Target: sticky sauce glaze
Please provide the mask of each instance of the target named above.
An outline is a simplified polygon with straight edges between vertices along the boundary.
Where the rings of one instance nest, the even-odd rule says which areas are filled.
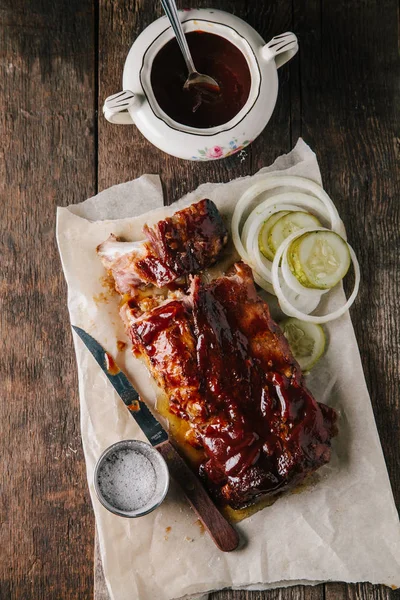
[[[200,466],[200,472],[215,499],[234,508],[242,508],[256,501],[258,497],[267,494],[271,496],[301,483],[307,475],[330,460],[330,440],[336,431],[336,416],[333,410],[315,400],[305,386],[298,367],[291,354],[285,338],[270,317],[268,308],[257,296],[248,273],[248,280],[253,287],[249,288],[243,278],[225,277],[204,286],[197,277],[193,283],[191,307],[176,300],[157,309],[135,326],[132,339],[146,354],[159,382],[167,392],[170,412],[176,414],[178,436],[201,450],[203,457]]]
[[[107,352],[105,352],[105,360],[107,372],[111,375],[117,375],[120,371],[119,367],[118,366],[115,362],[112,356]]]
[[[198,72],[211,76],[220,85],[220,93],[205,97],[199,94],[198,90],[189,91],[182,89],[188,75],[187,68],[175,37],[162,47],[154,59],[151,74],[151,85],[157,101],[162,110],[176,122],[196,128],[210,128],[226,123],[236,116],[246,103],[249,95],[251,84],[251,74],[245,57],[237,47],[223,37],[201,31],[194,31],[185,35],[195,64]]]

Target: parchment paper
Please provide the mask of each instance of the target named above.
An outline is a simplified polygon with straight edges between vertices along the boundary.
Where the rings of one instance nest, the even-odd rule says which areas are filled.
[[[224,587],[257,589],[334,580],[349,582],[364,581],[400,586],[400,527],[350,317],[346,315],[326,327],[329,338],[328,351],[308,379],[308,385],[318,400],[335,407],[340,412],[339,435],[334,442],[332,461],[318,472],[317,481],[300,492],[285,497],[239,524],[238,528],[246,543],[242,549],[228,554],[219,551],[206,534],[201,533],[194,515],[173,483],[164,503],[154,512],[139,519],[124,519],[110,513],[97,501],[92,482],[94,466],[100,454],[107,446],[121,439],[144,438],[134,421],[89,353],[78,338],[74,338],[78,366],[82,440],[86,460],[88,481],[95,514],[102,562],[109,595],[112,600],[169,600],[202,594]],[[170,207],[153,209],[162,203],[161,185],[157,176],[144,176],[134,181],[114,187],[79,205],[58,209],[57,237],[68,289],[68,304],[72,323],[86,329],[116,358],[142,396],[151,404],[155,402],[156,389],[144,365],[132,357],[128,345],[124,351],[117,352],[116,340],[128,342],[118,315],[118,296],[107,293],[101,280],[105,273],[94,249],[111,233],[135,240],[142,238],[141,230],[145,222],[152,223],[203,197],[213,199],[224,217],[229,218],[240,195],[266,171],[301,175],[321,182],[316,156],[301,139],[294,150],[251,178],[243,178],[224,184],[205,184]],[[329,302],[331,306],[343,300],[343,291],[339,290]]]

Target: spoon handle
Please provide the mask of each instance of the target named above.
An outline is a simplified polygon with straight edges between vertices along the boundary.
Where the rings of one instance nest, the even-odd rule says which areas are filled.
[[[189,73],[196,72],[196,70],[186,39],[179,17],[177,8],[175,0],[161,0],[162,6],[170,22],[180,48],[187,66]]]

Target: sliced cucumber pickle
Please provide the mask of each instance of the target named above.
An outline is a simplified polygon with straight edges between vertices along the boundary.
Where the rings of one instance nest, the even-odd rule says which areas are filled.
[[[298,238],[289,246],[287,256],[288,264],[292,272],[301,284],[305,287],[324,290],[332,288],[342,280],[348,271],[351,261],[350,252],[347,244],[342,237],[331,231],[321,231],[309,232],[304,234]]]
[[[272,261],[274,257],[274,254],[271,250],[268,244],[268,239],[270,232],[272,228],[279,219],[289,213],[289,211],[279,211],[279,212],[272,214],[263,224],[259,234],[258,242],[259,248],[262,254],[268,259]]]
[[[268,246],[273,255],[274,255],[281,244],[287,237],[293,233],[302,229],[313,227],[321,227],[321,224],[317,217],[309,213],[300,211],[294,211],[282,216],[276,221],[270,229],[268,237]]]
[[[321,326],[313,323],[308,323],[295,318],[287,318],[279,324],[288,342],[291,350],[295,358],[303,371],[309,370],[313,367],[323,354],[325,349],[326,339],[324,332]]]

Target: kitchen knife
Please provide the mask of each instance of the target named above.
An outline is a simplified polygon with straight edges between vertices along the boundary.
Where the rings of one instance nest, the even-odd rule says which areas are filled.
[[[72,325],[74,330],[91,353],[121,398],[149,441],[160,453],[164,458],[167,464],[171,475],[181,487],[187,499],[219,549],[226,552],[235,550],[239,542],[239,537],[236,531],[221,514],[198,479],[169,439],[168,434],[140,397],[126,376],[118,367],[109,353],[91,336],[81,328]]]

